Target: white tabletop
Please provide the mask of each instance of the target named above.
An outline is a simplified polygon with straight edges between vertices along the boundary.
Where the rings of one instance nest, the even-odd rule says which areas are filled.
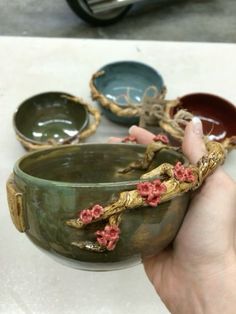
[[[82,314],[86,313],[97,314],[169,313],[156,294],[146,277],[141,265],[125,270],[104,273],[84,272],[68,268],[57,263],[37,249],[24,235],[16,231],[10,219],[6,198],[5,185],[8,176],[11,172],[15,161],[25,153],[23,149],[15,138],[11,120],[16,107],[24,100],[32,95],[47,91],[62,91],[81,96],[90,101],[88,82],[92,74],[105,64],[113,61],[124,60],[134,60],[144,62],[156,68],[163,76],[168,89],[168,98],[173,98],[192,92],[206,92],[218,94],[232,102],[236,101],[235,77],[236,69],[236,44],[209,44],[166,42],[134,41],[122,41],[63,39],[18,38],[1,37],[0,42],[0,145],[1,149],[0,158],[1,209],[0,218],[0,313],[28,314],[33,313]],[[127,128],[116,125],[103,118],[102,123],[96,135],[90,138],[89,141],[105,141],[111,135],[126,135]],[[227,158],[225,169],[236,177],[236,152],[232,152]]]

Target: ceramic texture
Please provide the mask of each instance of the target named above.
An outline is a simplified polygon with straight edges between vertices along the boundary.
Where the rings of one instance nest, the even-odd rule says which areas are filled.
[[[52,141],[59,143],[65,140],[75,137],[88,126],[89,120],[89,116],[85,107],[65,98],[65,96],[73,97],[69,94],[58,92],[50,92],[44,93],[32,97],[23,102],[19,107],[14,116],[14,124],[16,132],[20,137],[33,144],[43,144]]]
[[[170,201],[160,204],[156,208],[150,207],[143,207],[124,212],[121,224],[121,237],[114,251],[102,253],[90,252],[71,245],[73,241],[94,239],[95,231],[105,222],[97,222],[79,230],[67,226],[65,222],[69,219],[75,218],[80,211],[95,204],[107,205],[116,199],[121,191],[125,191],[135,189],[140,177],[143,173],[140,169],[127,174],[118,174],[117,170],[124,168],[131,162],[143,156],[145,149],[142,145],[120,144],[84,144],[82,145],[72,145],[39,151],[29,154],[16,163],[14,170],[14,182],[18,192],[22,192],[24,205],[23,212],[26,228],[25,232],[31,241],[37,246],[68,265],[76,268],[90,270],[109,270],[122,268],[139,263],[142,256],[155,254],[167,246],[174,238],[182,222],[188,205],[189,192]],[[174,164],[179,160],[183,161],[182,156],[172,151],[163,151],[158,154],[151,166],[151,169],[165,162]]]
[[[186,95],[180,98],[181,102],[181,105],[174,108],[172,114],[174,114],[180,109],[185,109],[201,119],[203,123],[204,134],[208,135],[210,140],[222,141],[226,139],[236,135],[236,110],[235,106],[228,101],[216,95],[204,93],[195,93]]]
[[[140,104],[144,94],[148,87],[155,86],[159,91],[164,85],[163,78],[156,70],[149,66],[145,64],[137,62],[129,61],[125,61],[123,62],[118,62],[107,65],[98,70],[106,72],[101,76],[96,78],[93,82],[98,91],[106,97],[106,98],[123,107],[127,105],[127,100],[124,96],[128,97],[132,104]],[[126,125],[136,124],[140,121],[138,117],[119,117],[114,114],[109,110],[103,107],[103,111],[107,118],[114,122]]]

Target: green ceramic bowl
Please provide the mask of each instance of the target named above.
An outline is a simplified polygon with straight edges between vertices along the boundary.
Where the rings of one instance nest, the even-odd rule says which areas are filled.
[[[18,138],[28,150],[32,146],[39,148],[44,148],[45,145],[49,145],[67,143],[74,139],[88,126],[89,120],[89,115],[86,107],[64,97],[66,96],[70,97],[74,96],[65,93],[57,92],[48,92],[46,93],[38,94],[24,101],[19,107],[14,116],[14,126]]]
[[[97,100],[102,107],[102,109],[106,117],[114,122],[125,125],[138,124],[140,115],[138,107],[141,103],[146,91],[149,96],[153,96],[153,90],[149,88],[154,86],[158,92],[165,85],[162,76],[153,68],[143,63],[131,61],[121,61],[105,65],[98,72],[94,74],[90,84],[91,88],[92,97]],[[131,112],[125,110],[130,104],[132,105]],[[117,108],[121,109],[120,113],[117,112]]]
[[[183,220],[188,205],[189,193],[179,196],[156,207],[146,206],[124,211],[122,215],[120,226],[120,238],[114,250],[103,252],[91,252],[72,244],[78,241],[94,241],[96,231],[104,227],[105,221],[99,221],[89,225],[82,229],[73,228],[66,223],[78,216],[79,212],[96,204],[105,206],[114,202],[122,191],[129,191],[135,189],[144,171],[136,170],[124,175],[118,171],[124,168],[132,162],[142,157],[145,151],[145,147],[140,145],[124,144],[79,144],[42,150],[26,155],[17,162],[14,168],[14,172],[8,182],[8,197],[12,218],[19,231],[24,232],[35,245],[65,264],[79,269],[92,270],[111,270],[123,268],[139,263],[142,257],[155,254],[167,246],[174,238]],[[178,161],[183,161],[183,156],[173,150],[164,150],[158,153],[151,165],[149,170],[165,162],[174,164]]]

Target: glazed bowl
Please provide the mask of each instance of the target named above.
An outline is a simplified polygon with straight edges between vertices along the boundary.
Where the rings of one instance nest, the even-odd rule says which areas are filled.
[[[114,122],[126,125],[138,124],[140,113],[140,108],[145,92],[149,96],[153,96],[153,88],[158,91],[163,88],[164,84],[162,76],[153,68],[143,63],[131,61],[120,61],[122,62],[117,62],[106,65],[93,75],[90,82],[91,92],[93,99],[98,101],[101,106],[106,117]]]
[[[183,109],[192,115],[200,118],[203,124],[203,131],[206,136],[208,140],[212,140],[220,142],[229,150],[236,147],[236,107],[231,103],[227,100],[219,96],[213,94],[203,93],[193,93],[180,97],[178,101],[167,104],[165,109],[165,113],[169,121],[160,121],[161,127],[174,137],[181,139],[182,135],[175,128],[171,126],[170,121],[175,119],[176,115]]]
[[[186,159],[179,153],[161,144],[159,151],[151,161],[147,170],[137,169],[130,171],[123,171],[127,166],[134,165],[133,161],[142,159],[147,152],[145,146],[129,144],[80,144],[41,150],[26,155],[17,162],[7,184],[8,201],[12,220],[19,231],[24,232],[27,236],[37,247],[68,266],[86,270],[110,270],[123,268],[139,263],[143,257],[156,254],[166,247],[174,239],[183,220],[188,206],[190,191],[193,187],[200,186],[199,178],[204,178],[204,174],[198,175],[198,170],[194,165],[187,169]],[[179,168],[181,162],[183,171],[188,171],[188,180],[181,180],[176,171],[176,164]],[[176,174],[171,177],[167,177],[167,167],[169,172]],[[204,158],[204,171],[206,171],[207,159]]]
[[[189,195],[187,194],[160,205],[159,208],[145,207],[124,213],[121,224],[122,231],[119,243],[114,251],[103,253],[90,252],[73,245],[72,243],[81,240],[93,239],[96,230],[103,227],[103,222],[92,225],[84,229],[76,229],[66,225],[66,221],[78,217],[78,213],[82,210],[98,203],[104,206],[117,198],[120,192],[134,189],[143,171],[135,171],[127,175],[119,174],[117,170],[123,168],[144,154],[145,150],[143,146],[127,144],[86,144],[82,145],[73,145],[34,152],[24,157],[16,163],[8,192],[9,198],[14,199],[16,203],[23,205],[19,217],[15,212],[14,205],[11,204],[13,219],[18,229],[24,232],[35,245],[52,255],[60,258],[62,262],[77,268],[91,270],[106,270],[122,268],[140,262],[141,256],[157,252],[168,244],[174,237],[182,221],[187,208]],[[183,158],[178,152],[161,152],[153,162],[152,168],[166,161],[174,164],[177,160],[183,161]]]
[[[18,108],[14,116],[13,121],[16,134],[18,139],[27,150],[33,150],[51,147],[51,146],[62,145],[71,143],[75,143],[93,133],[89,131],[91,128],[89,114],[91,113],[95,118],[95,124],[98,125],[100,117],[98,112],[84,101],[69,94],[60,92],[48,92],[36,95],[24,101]]]

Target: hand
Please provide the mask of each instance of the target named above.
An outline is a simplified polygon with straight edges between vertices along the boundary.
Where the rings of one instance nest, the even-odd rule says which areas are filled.
[[[232,314],[236,312],[236,189],[236,184],[220,167],[207,179],[199,191],[193,197],[184,221],[172,246],[155,256],[146,258],[143,262],[147,275],[165,304],[172,313],[186,314],[203,313],[217,313]],[[192,122],[187,125],[182,147],[184,153],[192,163],[196,163],[205,152],[205,146],[202,137],[202,126],[199,119],[194,118]],[[130,130],[130,135],[135,136],[138,142],[142,144],[148,144],[153,137],[151,133],[134,125]]]

